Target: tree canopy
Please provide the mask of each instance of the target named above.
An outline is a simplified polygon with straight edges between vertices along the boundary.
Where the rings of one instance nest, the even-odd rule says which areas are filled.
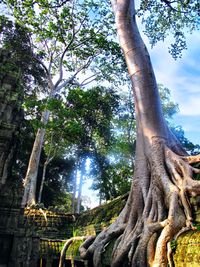
[[[152,46],[153,46],[159,41],[164,41],[169,35],[174,37],[169,49],[170,54],[176,59],[182,55],[182,50],[187,49],[186,34],[191,33],[196,30],[199,30],[200,21],[199,16],[200,9],[200,5],[198,0],[188,1],[183,1],[175,0],[177,1],[159,0],[141,0],[140,5],[138,11],[138,15],[142,17],[142,21],[145,26],[145,33],[148,37]]]

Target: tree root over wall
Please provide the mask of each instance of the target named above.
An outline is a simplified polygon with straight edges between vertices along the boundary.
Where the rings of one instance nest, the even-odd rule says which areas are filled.
[[[111,267],[120,267],[124,266],[141,267],[149,266],[158,267],[162,267],[167,266],[167,261],[172,266],[170,258],[170,253],[166,253],[170,248],[169,242],[178,234],[186,230],[193,229],[191,210],[189,200],[190,195],[195,196],[200,193],[200,181],[196,181],[192,179],[193,174],[200,172],[199,170],[190,166],[190,163],[199,161],[200,156],[180,156],[167,146],[162,139],[157,138],[151,145],[151,153],[144,159],[137,159],[135,173],[130,194],[125,207],[115,222],[97,236],[94,242],[92,238],[87,239],[80,248],[80,253],[83,259],[93,256],[94,267],[98,267],[102,266],[101,261],[102,254],[106,246],[113,238],[117,238],[113,250]]]
[[[94,267],[100,267],[102,254],[106,246],[113,238],[117,238],[113,250],[111,267],[118,267],[126,266],[139,267],[144,267],[148,266],[161,267],[167,266],[168,259],[170,255],[166,253],[169,246],[169,242],[181,231],[193,228],[191,212],[189,200],[190,195],[194,196],[200,193],[200,181],[196,181],[192,179],[194,173],[200,172],[189,164],[200,161],[200,156],[188,157],[175,137],[169,129],[164,119],[155,76],[147,49],[139,33],[135,16],[134,0],[111,0],[119,40],[125,59],[131,81],[134,96],[135,112],[137,131],[136,156],[133,182],[127,203],[116,221],[109,227],[98,235],[93,243],[87,242],[81,246],[80,252],[83,258],[93,257]]]

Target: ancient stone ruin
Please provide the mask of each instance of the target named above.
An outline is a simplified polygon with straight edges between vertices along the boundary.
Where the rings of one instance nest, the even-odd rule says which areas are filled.
[[[82,236],[96,235],[115,220],[123,207],[127,198],[127,194],[108,203],[91,210],[84,212],[80,215],[67,214],[61,213],[55,213],[51,211],[38,209],[28,209],[22,210],[1,208],[0,227],[0,266],[25,267],[46,267],[59,266],[59,261],[62,249],[66,241],[73,237]],[[200,230],[186,232],[181,235],[171,244],[174,252],[173,259],[174,257],[175,266],[180,267],[199,266],[200,258]],[[69,247],[66,252],[65,259],[65,266],[92,266],[92,262],[87,261],[83,261],[80,257],[78,249],[83,240],[75,240]],[[103,260],[104,267],[110,266],[112,243],[105,248]],[[196,226],[200,225],[200,209],[195,211],[196,217]]]

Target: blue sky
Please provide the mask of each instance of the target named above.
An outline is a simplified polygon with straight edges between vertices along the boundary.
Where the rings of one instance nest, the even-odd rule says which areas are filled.
[[[168,52],[168,47],[170,42],[170,38],[164,42],[160,42],[152,49],[149,47],[147,38],[143,37],[148,47],[152,61],[155,72],[156,77],[158,82],[163,84],[171,90],[172,97],[175,102],[179,104],[179,113],[174,116],[174,120],[175,124],[182,126],[185,132],[185,136],[191,141],[195,144],[200,144],[200,49],[199,45],[200,41],[200,36],[199,31],[187,36],[188,49],[183,52],[182,58],[175,61]]]

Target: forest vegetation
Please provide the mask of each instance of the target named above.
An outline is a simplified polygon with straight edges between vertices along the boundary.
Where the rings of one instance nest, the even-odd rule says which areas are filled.
[[[195,145],[186,138],[181,127],[173,124],[173,115],[178,112],[178,105],[171,99],[170,90],[161,84],[157,84],[148,52],[137,27],[136,16],[142,17],[146,33],[152,45],[165,38],[171,31],[174,39],[169,51],[175,59],[181,56],[182,50],[186,48],[185,29],[188,28],[191,32],[199,27],[200,6],[198,1],[140,1],[139,9],[135,11],[134,0],[112,0],[110,5],[108,1],[50,0],[4,0],[2,4],[6,12],[0,16],[0,58],[6,72],[13,72],[13,66],[17,66],[20,73],[20,82],[22,105],[24,116],[20,131],[17,153],[12,160],[12,176],[21,181],[23,189],[22,207],[38,206],[47,208],[51,206],[64,211],[78,213],[83,209],[81,202],[83,198],[82,185],[89,178],[93,180],[92,189],[97,191],[99,202],[107,201],[130,191],[126,205],[116,221],[94,239],[89,237],[81,247],[82,258],[93,257],[95,267],[101,267],[101,255],[104,248],[114,237],[116,241],[112,256],[112,267],[123,266],[167,266],[167,248],[173,237],[183,229],[194,229],[188,197],[200,194],[199,165],[190,165],[199,162],[199,145]]]

